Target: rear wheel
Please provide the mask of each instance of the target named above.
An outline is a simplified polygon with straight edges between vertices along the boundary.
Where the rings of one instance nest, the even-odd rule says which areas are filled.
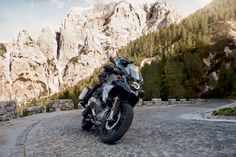
[[[100,136],[101,140],[105,143],[111,144],[117,141],[121,138],[122,138],[129,128],[132,122],[133,118],[133,109],[129,104],[123,103],[124,104],[120,104],[120,105],[117,115],[115,116],[113,121],[111,121],[107,120],[109,116],[109,114],[108,114],[106,119],[102,124],[100,130]]]

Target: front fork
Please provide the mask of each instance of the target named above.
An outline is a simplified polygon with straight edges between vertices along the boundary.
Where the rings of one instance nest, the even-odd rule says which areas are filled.
[[[120,102],[119,101],[119,97],[115,97],[113,101],[111,111],[109,116],[107,120],[110,121],[114,120],[114,115],[116,115],[119,107]]]

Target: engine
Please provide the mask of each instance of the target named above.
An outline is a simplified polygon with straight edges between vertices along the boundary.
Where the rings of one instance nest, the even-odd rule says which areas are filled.
[[[95,97],[91,97],[89,100],[88,105],[91,109],[95,111],[97,120],[101,121],[105,115],[105,113],[110,109],[108,108],[102,104],[102,103],[99,99]]]

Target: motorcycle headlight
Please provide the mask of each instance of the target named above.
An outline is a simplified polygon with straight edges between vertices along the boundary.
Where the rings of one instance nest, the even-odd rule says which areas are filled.
[[[140,87],[139,83],[138,83],[134,81],[135,82],[132,82],[130,86],[136,90],[139,90],[140,88]]]

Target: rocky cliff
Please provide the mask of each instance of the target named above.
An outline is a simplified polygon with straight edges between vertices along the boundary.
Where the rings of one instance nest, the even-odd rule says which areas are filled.
[[[152,3],[140,4],[136,4],[131,1],[124,1],[115,2],[108,4],[95,4],[87,8],[74,8],[66,15],[58,32],[49,28],[43,28],[38,40],[34,40],[25,30],[20,32],[14,40],[10,43],[4,44],[0,44],[0,100],[16,99],[20,103],[28,102],[35,98],[45,97],[57,92],[67,87],[75,85],[79,81],[89,76],[93,73],[94,69],[99,67],[106,62],[107,54],[111,52],[115,54],[117,49],[144,34],[154,31],[158,31],[159,28],[165,27],[171,24],[179,23],[181,19],[180,13],[164,2],[157,1]]]

